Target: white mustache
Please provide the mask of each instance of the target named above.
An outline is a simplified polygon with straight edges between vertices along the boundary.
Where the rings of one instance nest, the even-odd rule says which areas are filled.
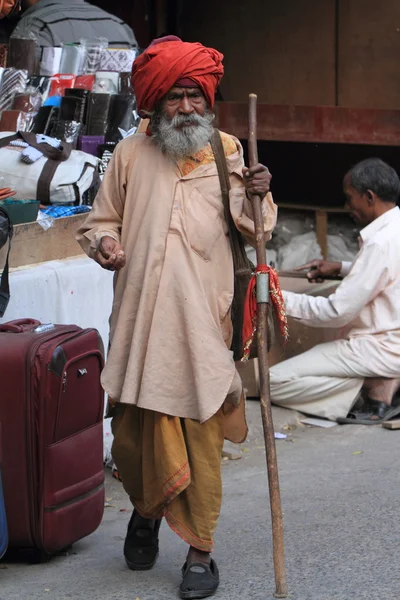
[[[192,125],[196,125],[200,126],[208,123],[207,119],[196,113],[187,115],[185,114],[178,114],[173,117],[171,121],[171,125],[175,127],[179,126],[183,124]]]

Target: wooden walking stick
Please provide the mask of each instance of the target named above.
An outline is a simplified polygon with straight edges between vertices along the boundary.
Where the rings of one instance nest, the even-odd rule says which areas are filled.
[[[275,574],[276,591],[274,595],[277,598],[287,598],[287,590],[284,554],[283,523],[275,440],[271,406],[268,358],[268,324],[267,320],[268,304],[270,300],[269,285],[269,277],[268,273],[258,272],[257,277],[256,289],[257,305],[257,342],[260,377],[260,402],[266,452],[272,527],[274,568]],[[252,196],[253,217],[255,225],[257,266],[267,265],[263,217],[262,213],[260,196]],[[251,167],[258,163],[257,140],[257,97],[254,93],[249,95],[249,137],[248,141],[249,163]]]

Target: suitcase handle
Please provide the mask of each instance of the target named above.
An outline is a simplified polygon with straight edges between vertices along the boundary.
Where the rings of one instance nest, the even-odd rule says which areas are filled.
[[[28,332],[37,327],[41,325],[40,321],[33,319],[19,319],[17,320],[11,321],[0,325],[0,332],[17,333],[21,333]]]

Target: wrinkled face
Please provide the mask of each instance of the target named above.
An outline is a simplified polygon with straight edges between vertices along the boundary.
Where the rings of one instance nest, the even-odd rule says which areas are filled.
[[[205,114],[207,107],[206,99],[201,89],[196,87],[192,88],[173,87],[166,95],[163,104],[163,109],[170,120],[178,114],[187,115],[195,113],[201,116]]]
[[[358,225],[366,226],[374,220],[373,208],[368,193],[360,194],[355,188],[350,185],[349,178],[345,177],[343,184],[343,190],[346,198],[345,207],[349,211],[350,215]]]
[[[203,149],[210,141],[213,131],[213,113],[210,111],[203,92],[198,88],[183,88],[175,86],[168,92],[154,112],[151,121],[152,137],[162,151],[175,161],[191,156]]]

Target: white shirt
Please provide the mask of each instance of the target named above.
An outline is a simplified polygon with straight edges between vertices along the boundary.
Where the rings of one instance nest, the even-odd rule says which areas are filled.
[[[315,327],[336,327],[351,326],[348,338],[359,336],[373,336],[392,353],[400,356],[400,208],[395,207],[382,215],[361,231],[362,246],[353,263],[342,263],[342,274],[346,276],[335,292],[328,297],[316,297],[284,291],[287,315],[302,320],[305,324]]]

